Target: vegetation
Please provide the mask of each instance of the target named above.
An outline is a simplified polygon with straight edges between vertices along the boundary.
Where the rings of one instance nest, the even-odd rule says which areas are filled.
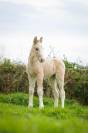
[[[24,64],[20,63],[12,62],[8,59],[4,59],[0,60],[0,92],[8,93],[15,92],[27,92],[28,94],[28,80],[26,72],[26,66]],[[88,106],[88,68],[87,66],[85,67],[79,65],[75,63],[71,63],[69,62],[65,59],[64,61],[66,66],[65,85],[66,97],[69,99],[75,99],[79,101],[79,102],[83,104],[87,104]],[[44,95],[47,96],[51,97],[52,95],[52,93],[50,87],[47,83],[47,81],[44,81]],[[36,96],[36,92],[35,90],[35,94]]]
[[[79,105],[78,103],[73,100],[66,100],[65,107],[65,109],[61,109],[60,104],[58,109],[54,109],[53,106],[53,100],[49,98],[45,97],[44,98],[45,109],[41,110],[38,109],[38,98],[36,97],[34,97],[34,108],[32,109],[28,109],[27,105],[28,99],[28,94],[20,93],[14,93],[12,94],[0,94],[0,133],[29,133],[27,132],[34,133],[50,133],[48,132],[54,133],[52,132],[59,133],[79,133],[77,132],[83,133],[87,133],[88,129],[88,107]]]

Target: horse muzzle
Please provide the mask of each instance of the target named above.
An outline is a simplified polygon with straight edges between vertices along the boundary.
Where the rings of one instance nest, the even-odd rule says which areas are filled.
[[[42,57],[40,61],[40,62],[44,62],[45,61]]]

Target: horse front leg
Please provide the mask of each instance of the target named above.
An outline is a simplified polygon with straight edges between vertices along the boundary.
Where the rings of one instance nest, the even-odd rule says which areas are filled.
[[[35,79],[31,78],[29,80],[30,84],[29,82],[29,100],[28,107],[31,108],[33,107],[33,98],[35,85]]]
[[[43,75],[39,74],[38,73],[37,80],[37,91],[39,99],[39,107],[40,109],[44,108],[43,99]]]
[[[54,108],[57,108],[58,106],[59,93],[59,88],[58,90],[56,79],[52,79],[54,80],[51,80],[51,85],[53,93],[54,99]]]

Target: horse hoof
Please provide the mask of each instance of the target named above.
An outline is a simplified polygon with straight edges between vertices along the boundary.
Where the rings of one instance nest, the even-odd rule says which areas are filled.
[[[33,107],[33,105],[28,105],[28,109],[32,109]]]
[[[40,106],[39,108],[40,110],[44,109],[44,106]]]
[[[59,106],[54,106],[55,109],[59,108],[57,107]]]

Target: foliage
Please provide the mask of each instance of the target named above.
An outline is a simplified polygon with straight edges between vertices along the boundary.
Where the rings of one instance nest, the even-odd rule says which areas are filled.
[[[15,92],[27,92],[28,94],[28,78],[26,72],[26,66],[24,64],[15,62],[12,62],[8,59],[4,59],[0,61],[0,92],[8,93]],[[65,84],[66,97],[70,99],[76,99],[83,104],[88,104],[88,68],[87,66],[85,67],[79,65],[75,63],[68,62],[66,58],[64,61],[66,66]],[[52,92],[49,85],[48,85],[47,81],[44,81],[44,95],[47,96],[52,96]],[[35,90],[35,94],[36,96],[36,92]]]
[[[65,88],[67,97],[71,99],[76,99],[82,103],[84,104],[88,104],[88,67],[84,67],[74,63],[68,63],[68,61],[65,61],[66,67],[65,83]]]
[[[34,101],[35,105],[33,109],[28,109],[27,104],[28,98],[28,94],[18,93],[14,93],[16,94],[1,94],[0,97],[0,133],[29,133],[27,132],[34,133],[49,133],[47,132],[56,133],[76,133],[80,132],[81,133],[86,133],[88,130],[88,107],[82,106],[72,100],[66,100],[65,107],[65,109],[61,109],[60,105],[58,109],[54,109],[53,107],[53,103],[52,99],[48,98],[45,97],[44,100],[45,104],[45,108],[43,110],[39,110],[37,106],[38,102],[38,98],[36,97],[34,97]]]
[[[27,91],[28,87],[28,83],[27,74],[25,72],[25,66],[24,64],[12,62],[8,59],[4,59],[1,63],[0,61],[0,91],[3,92],[7,93],[11,92],[15,92],[16,90],[16,92],[20,91],[27,92],[28,90]]]

